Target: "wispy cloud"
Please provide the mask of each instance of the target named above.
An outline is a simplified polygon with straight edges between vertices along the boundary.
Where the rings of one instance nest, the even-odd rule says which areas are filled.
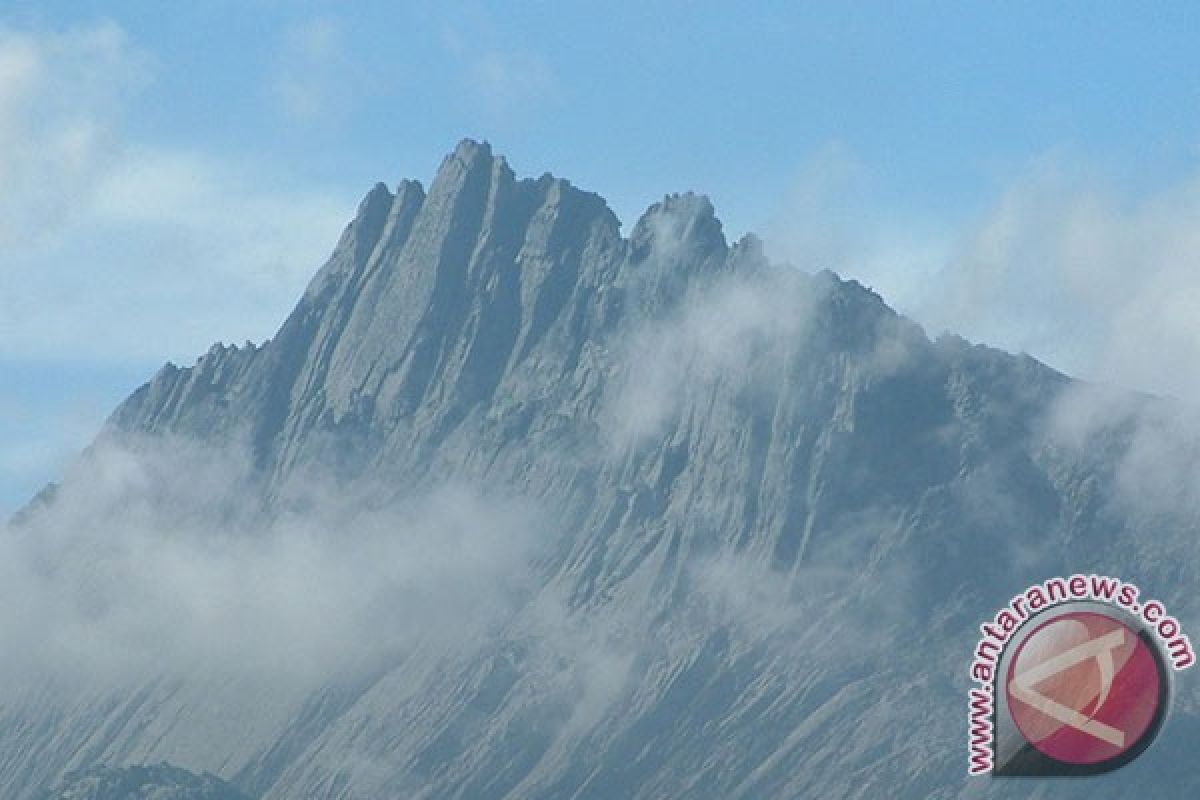
[[[0,402],[11,408],[5,419],[25,422],[0,427],[0,470],[6,489],[0,498],[0,516],[6,516],[29,499],[38,486],[57,477],[70,453],[82,448],[118,399],[167,359],[188,362],[215,340],[261,339],[272,333],[328,250],[353,207],[353,197],[322,188],[299,187],[234,157],[135,138],[124,123],[155,79],[156,60],[115,24],[106,23],[62,32],[0,30],[0,280]],[[62,395],[71,386],[69,403]]]
[[[284,113],[294,121],[309,124],[337,124],[353,111],[372,89],[363,65],[352,56],[353,50],[347,38],[344,24],[337,18],[322,16],[291,25],[283,31],[269,76],[269,88],[275,100]]]
[[[0,181],[6,187],[0,200],[0,252],[42,241],[62,228],[94,195],[94,180],[119,156],[121,143],[119,127],[126,100],[150,80],[151,62],[147,54],[132,45],[120,27],[110,23],[59,33],[32,33],[0,28]]]
[[[442,40],[447,52],[461,63],[462,72],[461,80],[474,108],[481,112],[485,122],[506,126],[517,125],[523,118],[539,113],[562,97],[562,86],[552,66],[542,55],[525,47],[496,41],[496,37],[486,28],[468,28],[445,25],[443,29]]]
[[[980,337],[1025,349],[1072,371],[1150,391],[1198,398],[1200,385],[1194,370],[1182,367],[1200,360],[1200,178],[1190,177],[1146,195],[1132,197],[1101,178],[1051,160],[1037,160],[1007,190],[981,223],[962,239],[941,277],[942,296],[930,296],[928,309],[938,308],[946,326],[967,328]]]
[[[820,302],[821,291],[798,288],[796,276],[779,273],[768,279],[747,280],[741,276],[723,277],[703,286],[664,317],[645,319],[630,335],[617,354],[625,369],[619,386],[605,410],[606,429],[618,447],[657,437],[680,414],[686,400],[714,391],[718,385],[767,386],[783,372],[788,356],[804,345],[815,305]]]
[[[784,200],[766,242],[772,254],[807,268],[829,267],[877,288],[890,303],[935,332],[948,331],[1009,350],[1026,351],[1071,374],[1183,397],[1200,397],[1200,383],[1194,371],[1180,367],[1200,359],[1200,196],[1200,177],[1185,174],[1177,182],[1134,193],[1059,151],[1032,159],[1001,186],[993,202],[975,216],[957,220],[917,218],[872,201],[873,171],[842,146],[831,146],[816,154],[800,172],[793,196]]]
[[[6,686],[21,685],[48,675],[68,680],[126,685],[158,676],[188,673],[274,675],[296,681],[325,680],[345,669],[360,669],[422,643],[442,648],[464,646],[501,624],[530,586],[532,556],[549,540],[539,535],[536,521],[516,499],[483,496],[466,486],[448,485],[381,506],[349,501],[325,479],[308,484],[305,509],[264,519],[256,513],[251,464],[243,449],[178,440],[102,440],[73,468],[52,506],[3,539],[3,594],[7,611],[0,615],[0,639],[7,652],[23,654],[5,662]]]
[[[0,33],[0,173],[6,187],[0,206],[0,355],[10,358],[152,363],[202,352],[214,337],[262,338],[270,333],[320,261],[352,207],[353,198],[324,190],[272,184],[256,167],[222,155],[135,140],[120,121],[153,76],[153,62],[117,25],[108,24],[60,34]],[[178,309],[186,302],[190,311],[181,325]]]

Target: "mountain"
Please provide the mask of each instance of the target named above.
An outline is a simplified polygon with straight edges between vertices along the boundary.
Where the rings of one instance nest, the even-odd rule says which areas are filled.
[[[677,193],[651,206],[626,235],[603,199],[552,176],[521,180],[486,144],[462,141],[430,184],[375,185],[276,337],[260,346],[215,346],[191,367],[166,366],[116,410],[95,444],[12,532],[60,638],[39,626],[19,691],[0,705],[0,782],[5,797],[30,798],[71,769],[163,761],[216,774],[260,798],[1087,797],[1100,783],[966,783],[965,693],[978,626],[1023,587],[1056,574],[1094,571],[1134,579],[1164,599],[1187,626],[1195,616],[1197,504],[1188,477],[1200,451],[1188,411],[1165,401],[1078,383],[1038,362],[945,336],[933,340],[859,283],[770,263],[753,235],[730,245],[707,198]],[[1150,754],[1100,782],[1115,792],[1198,788],[1183,756],[1199,735],[1195,692],[1178,680],[1172,720]]]

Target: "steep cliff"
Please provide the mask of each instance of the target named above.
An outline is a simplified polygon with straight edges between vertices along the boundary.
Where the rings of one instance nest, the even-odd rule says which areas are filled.
[[[26,695],[0,710],[0,787],[22,799],[69,768],[163,760],[215,773],[261,798],[958,797],[964,789],[966,668],[977,624],[1024,585],[1062,571],[1103,571],[1154,584],[1189,620],[1195,514],[1184,498],[1144,506],[1128,473],[1151,420],[1171,418],[1163,403],[1126,394],[1113,402],[1037,362],[945,336],[934,341],[858,283],[768,263],[752,235],[730,246],[707,198],[673,194],[649,209],[626,236],[602,199],[551,176],[520,180],[487,145],[464,140],[442,165],[427,192],[415,181],[370,190],[330,257],[275,337],[261,346],[215,347],[190,368],[166,367],[117,409],[93,451],[125,446],[135,459],[160,442],[244,453],[231,496],[182,502],[168,491],[151,516],[168,539],[174,513],[245,525],[326,514],[330,495],[377,514],[450,487],[468,487],[483,508],[515,503],[529,511],[528,538],[515,542],[523,577],[467,616],[489,620],[465,637],[416,635],[379,651],[323,661],[317,680],[282,687],[261,671],[228,683],[205,674],[166,675],[138,686]],[[1191,787],[1168,757],[1197,732],[1191,694],[1181,698],[1173,740],[1114,777],[1124,787],[1151,776]],[[88,458],[22,526],[23,537],[54,529],[100,464]],[[1068,787],[978,785],[980,795],[1089,796]],[[339,548],[354,551],[356,527],[338,507]],[[105,511],[121,519],[133,502],[125,495]],[[196,469],[157,454],[166,472]],[[427,627],[457,627],[438,615]]]

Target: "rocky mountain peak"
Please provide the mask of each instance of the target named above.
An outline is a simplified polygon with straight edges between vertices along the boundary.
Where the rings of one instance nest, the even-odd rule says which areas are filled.
[[[724,249],[726,245],[722,225],[708,196],[691,192],[666,195],[663,200],[650,206],[635,225],[631,238],[635,249],[660,246],[665,242],[674,243],[695,243],[701,246]]]
[[[403,797],[557,798],[963,796],[963,715],[959,687],[981,616],[1022,586],[1069,569],[1144,576],[1197,618],[1194,595],[1162,529],[1194,541],[1196,515],[1141,514],[1125,483],[1147,462],[1123,460],[1136,424],[1105,432],[1102,447],[1082,455],[1047,432],[1071,381],[1036,362],[946,338],[935,344],[867,288],[825,271],[812,275],[768,264],[752,235],[730,246],[709,199],[693,193],[670,195],[649,208],[626,238],[604,200],[551,175],[521,180],[487,144],[464,140],[425,188],[415,181],[371,188],[329,259],[274,338],[257,348],[216,347],[190,368],[166,368],[115,411],[108,434],[166,445],[145,475],[172,478],[169,507],[151,514],[135,480],[103,508],[119,538],[127,506],[170,542],[181,514],[221,526],[246,501],[282,547],[298,535],[302,557],[279,568],[301,582],[272,583],[277,564],[232,544],[238,579],[201,593],[200,609],[227,592],[232,614],[213,629],[215,653],[239,653],[275,625],[226,641],[224,632],[264,595],[280,594],[288,614],[314,589],[318,624],[347,595],[372,621],[345,658],[339,648],[311,685],[288,686],[269,672],[242,686],[194,671],[126,694],[69,697],[52,689],[0,707],[0,793],[23,800],[77,766],[168,758],[198,772],[209,769],[262,799]],[[106,519],[90,513],[86,463],[31,510],[27,531],[45,532],[61,502],[75,510],[62,529],[86,534]],[[86,630],[105,621],[93,608],[90,571],[44,595],[47,604],[84,607]],[[175,571],[238,538],[222,536],[168,561],[164,606],[188,588]],[[183,442],[235,456],[198,471],[176,462]],[[115,585],[140,576],[145,563],[115,556]],[[56,537],[30,535],[41,572]],[[1179,738],[1178,756],[1138,764],[1185,763],[1195,738]],[[1083,783],[1053,787],[1055,796],[1084,797]],[[436,509],[430,536],[413,509]],[[523,510],[516,525],[499,520],[509,503]],[[1200,726],[1190,710],[1171,725]],[[1190,774],[1172,784],[1194,791]]]

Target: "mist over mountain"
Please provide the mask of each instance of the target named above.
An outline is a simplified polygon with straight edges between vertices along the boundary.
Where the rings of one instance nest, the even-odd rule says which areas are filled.
[[[1073,797],[1200,788],[1184,767],[1200,731],[1196,692],[1180,679],[1167,728],[1149,753],[1118,772],[1085,783],[966,782],[965,689],[978,625],[1023,587],[1055,574],[1094,571],[1138,582],[1168,603],[1187,629],[1196,623],[1197,430],[1194,410],[1138,394],[1078,383],[1038,362],[945,336],[933,340],[857,282],[768,262],[753,235],[731,244],[706,197],[672,194],[648,209],[626,235],[603,199],[550,175],[522,180],[488,145],[466,140],[447,157],[428,189],[414,181],[374,186],[278,334],[263,345],[215,346],[191,367],[168,365],[127,399],[57,488],[30,506],[0,544],[0,676],[0,795],[36,799],[72,771],[164,762],[215,775],[253,798]]]
[[[44,800],[247,800],[246,796],[211,775],[197,776],[167,764],[148,767],[132,767],[122,768],[98,767],[68,775],[63,784],[43,796]]]

